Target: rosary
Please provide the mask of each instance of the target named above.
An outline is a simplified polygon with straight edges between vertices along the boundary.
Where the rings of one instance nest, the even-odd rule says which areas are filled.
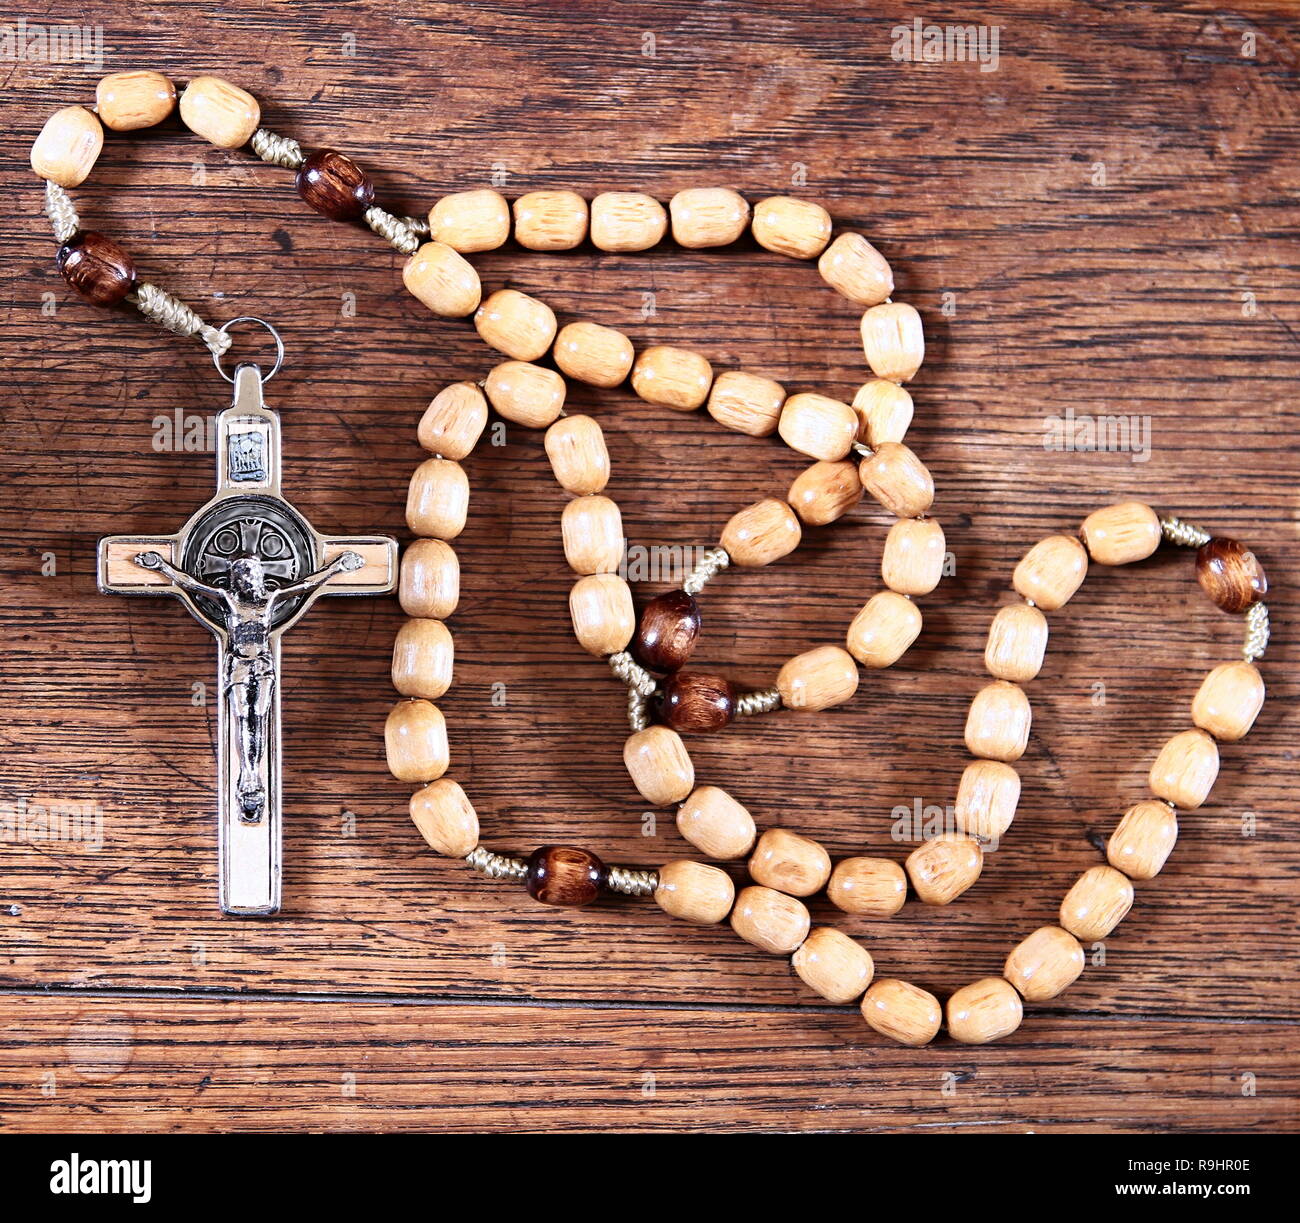
[[[234,397],[217,421],[217,493],[172,536],[110,536],[99,543],[97,570],[101,592],[175,596],[217,638],[220,699],[218,757],[220,907],[232,915],[271,915],[280,908],[280,636],[322,595],[396,594],[407,617],[394,642],[391,679],[399,697],[384,725],[388,767],[396,779],[421,786],[409,802],[412,820],[431,848],[492,878],[518,881],[542,904],[585,905],[606,892],[653,898],[666,913],[694,924],[723,922],[761,951],[788,957],[802,983],[834,1004],[857,1004],[870,1028],[910,1047],[929,1043],[944,1022],[955,1041],[984,1044],[1016,1030],[1025,1003],[1055,998],[1083,972],[1085,943],[1105,938],[1131,909],[1136,881],[1159,873],[1177,840],[1177,811],[1201,807],[1219,774],[1219,743],[1243,739],[1261,709],[1265,688],[1256,665],[1269,639],[1265,572],[1248,547],[1132,501],[1096,509],[1075,532],[1050,535],[1027,550],[1010,579],[1016,598],[993,616],[983,660],[991,679],[972,699],[963,737],[971,756],[955,796],[955,829],[927,838],[902,862],[866,855],[833,862],[821,844],[786,827],[758,828],[751,812],[719,786],[699,784],[681,733],[715,733],[740,716],[829,709],[853,698],[863,669],[892,666],[919,635],[923,617],[915,601],[939,585],[946,551],[929,471],[904,441],[914,410],[906,384],[924,359],[923,321],[914,307],[895,300],[892,268],[859,232],[837,232],[820,204],[778,195],[751,205],[730,188],[684,189],[665,206],[646,193],[533,191],[510,203],[495,190],[464,190],[439,199],[424,221],[384,211],[364,170],[337,150],[303,154],[297,142],[262,128],[257,99],[231,83],[205,75],[178,89],[159,72],[131,71],[102,79],[93,109],[71,105],[50,117],[31,149],[66,282],[97,306],[127,302],[163,328],[206,344]],[[66,190],[85,181],[102,149],[105,127],[121,133],[156,125],[178,108],[184,126],[221,149],[250,148],[260,159],[295,172],[298,196],[327,218],[363,223],[405,255],[404,286],[441,318],[466,318],[503,358],[480,382],[449,385],[432,399],[417,428],[428,457],[411,476],[405,514],[413,539],[403,552],[386,536],[322,537],[280,493],[280,425],[262,392],[284,357],[278,334],[261,320],[242,318],[214,328],[177,297],[138,278],[130,256],[103,234],[83,229]],[[870,951],[832,926],[813,928],[804,899],[820,891],[847,913],[888,919],[913,895],[925,904],[948,905],[969,888],[1015,816],[1032,713],[1023,686],[1041,670],[1052,614],[1066,605],[1093,564],[1116,566],[1145,560],[1162,544],[1196,549],[1196,578],[1217,606],[1244,619],[1242,658],[1213,667],[1191,701],[1191,726],[1161,745],[1149,770],[1151,797],[1125,812],[1107,843],[1106,862],[1084,870],[1062,901],[1058,923],[1031,932],[1010,951],[1001,976],[979,979],[940,1001],[906,980],[877,976]],[[452,684],[453,640],[445,622],[459,604],[459,564],[451,543],[466,525],[470,488],[464,467],[493,410],[509,423],[544,432],[544,451],[567,500],[561,516],[564,556],[576,576],[568,606],[577,641],[628,688],[626,767],[637,792],[653,806],[677,805],[676,828],[704,859],[746,862],[751,882],[738,892],[727,870],[681,857],[652,871],[608,864],[586,848],[550,844],[521,859],[481,845],[477,812],[449,770],[447,726],[435,702]],[[826,284],[858,307],[869,379],[850,404],[736,369],[717,373],[703,355],[681,347],[635,348],[623,332],[581,320],[561,326],[545,302],[508,288],[484,295],[469,256],[513,241],[526,250],[644,251],[671,233],[675,243],[690,250],[726,246],[748,231],[763,249],[816,264]],[[758,438],[773,435],[813,462],[786,491],[739,510],[680,587],[636,608],[620,569],[626,548],[601,427],[591,416],[565,414],[566,377],[609,390],[627,382],[642,401],[687,413],[703,407],[720,426]],[[700,595],[724,569],[768,566],[797,549],[804,527],[830,524],[854,508],[866,492],[896,517],[884,543],[880,589],[854,617],[842,646],[824,645],[788,660],[770,688],[748,692],[686,665],[702,628]],[[267,326],[279,346],[274,368],[222,366],[234,323]]]

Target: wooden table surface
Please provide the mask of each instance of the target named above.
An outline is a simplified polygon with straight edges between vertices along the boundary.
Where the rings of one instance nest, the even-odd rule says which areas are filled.
[[[932,470],[955,572],[923,604],[925,631],[898,667],[867,675],[851,705],[824,713],[780,715],[690,743],[699,776],[729,788],[759,817],[818,837],[834,855],[907,853],[890,838],[894,807],[952,803],[987,623],[1023,550],[1101,504],[1133,496],[1251,544],[1269,570],[1275,640],[1263,665],[1270,697],[1250,737],[1227,747],[1212,799],[1183,818],[1176,852],[1074,986],[997,1046],[895,1047],[723,927],[685,927],[642,900],[551,910],[426,849],[382,760],[395,600],[325,601],[285,639],[285,911],[273,921],[223,920],[215,907],[214,713],[210,638],[173,602],[98,596],[93,551],[103,533],[172,531],[211,493],[211,455],[155,446],[166,421],[218,411],[226,395],[202,346],[164,335],[130,311],[91,308],[60,281],[27,148],[49,111],[93,98],[93,68],[23,59],[1,63],[9,104],[3,135],[3,447],[0,453],[0,803],[81,804],[102,814],[103,844],[0,840],[0,1126],[7,1130],[310,1129],[1276,1130],[1297,1128],[1296,745],[1297,282],[1297,19],[1288,4],[985,4],[964,19],[998,27],[998,63],[897,61],[890,52],[915,6],[766,4],[106,4],[89,2],[77,19],[103,28],[104,68],[224,74],[262,98],[267,126],[362,161],[395,211],[418,213],[451,189],[644,189],[663,199],[691,184],[808,196],[879,245],[928,329],[910,443]],[[290,355],[269,396],[284,418],[286,489],[322,532],[406,532],[402,510],[420,411],[446,382],[483,376],[493,358],[468,325],[437,320],[401,288],[401,258],[372,234],[310,213],[282,169],[208,147],[175,125],[113,140],[77,198],[85,224],[119,238],[143,269],[214,319],[256,313],[283,329]],[[1099,852],[1210,665],[1237,656],[1241,627],[1202,596],[1188,551],[1164,551],[1131,570],[1097,570],[1052,626],[1016,824],[974,888],[947,910],[911,904],[891,922],[851,918],[816,900],[813,917],[862,938],[879,968],[943,994],[1000,966]],[[649,821],[621,763],[624,692],[571,638],[556,489],[538,435],[514,426],[467,461],[473,489],[448,715],[454,764],[497,848],[578,842],[614,861],[651,866],[690,852],[666,811]],[[511,246],[476,261],[489,288],[509,284],[649,343],[671,343],[848,400],[866,376],[855,311],[804,265],[744,243],[724,252],[536,255]],[[605,426],[629,540],[642,545],[708,545],[735,509],[785,487],[804,464],[777,439],[753,440],[617,392],[574,388],[569,401]],[[708,591],[699,661],[757,687],[793,652],[834,641],[878,583],[885,514],[867,503],[770,570],[725,573]],[[1051,450],[1053,421],[1068,415],[1134,417],[1139,443],[1126,450]]]

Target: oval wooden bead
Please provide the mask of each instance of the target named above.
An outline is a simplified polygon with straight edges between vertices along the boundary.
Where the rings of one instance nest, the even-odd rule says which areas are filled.
[[[1013,822],[1021,790],[1020,775],[1008,764],[993,760],[975,760],[966,767],[960,781],[955,804],[954,822],[959,830],[986,842],[997,843]]]
[[[599,897],[608,873],[601,859],[592,852],[575,846],[556,845],[539,847],[529,856],[524,881],[529,895],[540,903],[558,906],[575,907],[590,904]]]
[[[412,618],[406,621],[395,636],[392,656],[391,677],[393,686],[401,695],[435,700],[445,694],[452,682],[454,651],[453,637],[441,620],[436,619]]]
[[[436,455],[455,460],[463,459],[471,453],[480,438],[488,418],[488,406],[482,391],[473,383],[461,382],[450,385],[439,392],[430,403],[418,424],[417,435],[421,446]]]
[[[1132,501],[1104,507],[1093,512],[1083,522],[1080,533],[1092,561],[1107,565],[1121,565],[1145,559],[1155,552],[1162,539],[1162,531],[1158,516],[1151,507],[1143,503]]]
[[[579,495],[598,493],[606,487],[610,474],[610,458],[601,427],[593,418],[585,415],[573,415],[556,420],[545,432],[544,446],[557,482],[568,492]]]
[[[1008,956],[1004,966],[1004,977],[1028,1002],[1040,1002],[1056,997],[1077,979],[1085,967],[1085,954],[1077,939],[1063,928],[1048,925],[1040,928],[1020,942]]]
[[[792,956],[792,967],[801,980],[810,988],[834,1004],[845,1004],[856,1001],[870,984],[874,973],[874,961],[867,950],[843,933],[831,927],[819,927],[812,930]]]
[[[70,106],[57,111],[46,121],[31,148],[30,163],[33,170],[39,177],[66,188],[77,187],[88,177],[96,162],[103,146],[103,130],[97,117],[84,107]]]
[[[685,665],[697,641],[701,627],[701,618],[698,600],[683,590],[674,590],[652,599],[642,611],[634,648],[636,656],[643,666],[656,671],[673,671]]]
[[[827,885],[827,894],[832,903],[846,912],[877,917],[891,917],[903,908],[907,894],[907,878],[902,866],[890,859],[863,856],[844,859],[835,865]]]
[[[1013,587],[1021,596],[1047,611],[1057,610],[1066,604],[1082,583],[1087,574],[1088,554],[1078,539],[1063,535],[1052,535],[1038,542],[1022,557],[1013,573]]]
[[[751,228],[755,240],[767,250],[805,260],[818,256],[826,246],[831,234],[832,222],[829,213],[819,204],[786,196],[766,198],[754,207]]]
[[[558,418],[563,408],[566,390],[562,377],[553,370],[537,365],[519,361],[507,361],[499,364],[490,371],[485,381],[485,390],[492,407],[506,420],[531,428],[546,428]]]
[[[240,148],[253,136],[260,123],[260,107],[253,95],[229,82],[215,76],[199,76],[191,80],[180,97],[179,108],[182,122],[193,132],[217,147],[227,149]]]
[[[948,905],[976,882],[982,872],[983,854],[978,842],[970,836],[957,833],[945,833],[931,838],[913,850],[906,860],[906,869],[914,891],[925,904]]]
[[[136,284],[136,272],[132,259],[122,248],[102,234],[95,231],[83,231],[61,245],[56,255],[56,266],[67,283],[92,303],[107,306],[122,301]]]
[[[390,712],[385,722],[385,742],[388,767],[394,777],[405,782],[428,782],[441,777],[449,765],[449,752],[445,721],[441,711],[427,700],[405,700],[397,703]]]
[[[1023,1017],[1023,1004],[1014,987],[1001,977],[989,977],[972,983],[956,991],[948,1000],[946,1010],[948,1031],[954,1040],[967,1044],[989,1043],[1008,1035],[1019,1027]]]
[[[859,468],[859,477],[863,486],[880,504],[900,518],[914,518],[926,513],[931,507],[934,497],[934,482],[927,468],[908,447],[900,443],[881,443],[872,454],[862,459]]]
[[[809,911],[800,900],[781,892],[762,886],[751,886],[743,888],[736,898],[730,917],[731,927],[742,939],[772,954],[790,954],[798,948],[807,936],[811,922]]]
[[[614,573],[618,570],[624,555],[624,537],[620,510],[616,503],[605,496],[590,495],[576,498],[568,503],[563,510],[561,522],[563,544],[566,560],[572,570],[580,574]]]
[[[1035,607],[1024,602],[1001,607],[991,622],[984,654],[985,668],[996,678],[1023,683],[1034,678],[1041,669],[1049,633],[1046,617]]]
[[[689,249],[702,249],[728,245],[741,237],[750,221],[750,209],[746,200],[735,191],[725,188],[696,188],[681,191],[672,197],[669,206],[673,237],[678,244]]]
[[[554,346],[554,359],[563,373],[582,382],[607,389],[617,387],[625,381],[633,365],[634,349],[631,340],[619,330],[581,321],[566,325],[559,333]]]
[[[683,411],[694,410],[706,401],[712,381],[712,367],[702,355],[685,349],[668,346],[653,346],[646,349],[636,358],[631,375],[632,386],[637,395],[648,402]]]
[[[776,431],[786,396],[783,385],[771,379],[741,371],[725,371],[714,380],[707,402],[707,411],[718,423],[731,430],[755,437],[765,437]]]
[[[838,646],[822,646],[791,658],[780,669],[776,684],[786,708],[818,711],[845,703],[853,697],[859,684],[859,672],[853,656]]]
[[[405,548],[401,560],[399,586],[399,605],[408,616],[444,620],[454,612],[459,603],[460,575],[458,556],[448,544],[438,539],[416,539]]]
[[[463,255],[497,249],[505,243],[510,233],[510,209],[506,200],[499,192],[489,189],[475,189],[447,195],[438,200],[429,213],[428,220],[431,240],[442,242]]]
[[[648,250],[662,239],[667,229],[668,217],[663,205],[649,195],[632,192],[607,192],[596,195],[590,202],[590,234],[593,245],[607,252],[630,252]]]
[[[664,726],[652,726],[629,736],[624,745],[624,762],[636,788],[643,798],[654,805],[662,806],[681,801],[691,793],[694,785],[694,768],[684,743],[676,731]]]
[[[1147,800],[1134,805],[1125,813],[1107,843],[1107,859],[1110,865],[1132,879],[1145,880],[1155,877],[1163,867],[1176,842],[1178,831],[1176,812],[1165,802]]]
[[[1259,671],[1252,663],[1237,661],[1216,666],[1206,676],[1192,702],[1192,719],[1196,726],[1209,732],[1221,742],[1239,741],[1250,731],[1265,700],[1265,686]]]
[[[405,514],[408,527],[415,534],[445,540],[455,539],[464,528],[467,519],[469,498],[469,483],[464,469],[454,459],[430,458],[417,467],[410,480]]]
[[[792,449],[820,460],[831,461],[842,459],[849,451],[856,437],[858,424],[856,413],[849,405],[829,397],[813,393],[800,393],[789,397],[782,408],[778,424],[779,435]]]
[[[929,1043],[939,1031],[942,1020],[942,1008],[935,996],[910,983],[895,979],[886,978],[876,980],[865,993],[860,1008],[865,1021],[873,1030],[905,1046],[920,1047]]]
[[[374,203],[375,191],[373,183],[366,173],[356,162],[339,152],[327,149],[317,151],[308,156],[297,171],[295,185],[299,197],[317,212],[336,220],[359,220]]]
[[[1175,734],[1162,748],[1150,770],[1149,783],[1154,795],[1186,810],[1194,810],[1201,806],[1209,795],[1219,770],[1219,754],[1214,739],[1203,730],[1194,729]]]
[[[1262,598],[1268,592],[1268,584],[1264,569],[1253,552],[1237,540],[1215,537],[1197,550],[1196,573],[1199,583],[1217,606],[1230,613],[1242,612]]]
[[[693,791],[679,809],[676,819],[677,829],[687,841],[709,857],[721,860],[737,859],[749,853],[755,843],[756,825],[751,813],[729,794],[716,786],[701,786]]]
[[[1060,925],[1081,941],[1088,942],[1104,938],[1113,930],[1130,910],[1134,897],[1133,885],[1124,874],[1108,865],[1097,865],[1083,872],[1064,898],[1060,910]]]
[[[96,107],[100,123],[114,131],[133,131],[153,126],[170,116],[175,107],[177,97],[175,87],[167,77],[157,71],[137,70],[110,74],[101,79],[96,88]]]
[[[735,564],[744,567],[756,567],[769,564],[793,551],[801,540],[801,530],[797,517],[785,502],[767,498],[740,511],[729,520],[721,535],[720,543]]]
[[[825,885],[831,874],[831,861],[827,852],[818,842],[782,828],[770,828],[760,836],[748,863],[749,873],[756,883],[793,896],[806,897],[818,892]]]
[[[874,379],[860,386],[852,404],[859,421],[857,440],[873,449],[887,443],[902,443],[914,416],[914,404],[910,393],[897,383],[884,379]]]
[[[663,910],[671,915],[696,924],[710,924],[722,921],[729,914],[735,899],[735,888],[730,876],[718,868],[683,858],[661,866],[658,871],[658,884],[654,892],[654,899]]]
[[[970,706],[964,734],[965,745],[972,754],[986,759],[1011,763],[1020,758],[1026,749],[1031,723],[1031,711],[1028,699],[1019,685],[999,680],[988,684],[977,693]]]
[[[849,651],[857,661],[868,667],[879,668],[890,666],[900,658],[915,640],[922,626],[922,614],[913,602],[905,596],[889,590],[876,593],[860,610],[849,627],[846,642]]]
[[[825,525],[837,520],[857,505],[864,493],[855,463],[845,461],[836,462],[818,461],[796,477],[789,490],[786,499],[804,523],[811,525]]]
[[[441,242],[429,241],[420,246],[403,267],[402,275],[405,288],[437,315],[452,318],[463,317],[474,312],[481,300],[481,283],[473,266],[451,247]]]
[[[564,190],[530,192],[516,199],[513,206],[516,242],[527,249],[543,251],[568,250],[580,245],[586,236],[588,221],[588,203],[575,192]]]
[[[873,306],[885,301],[894,291],[892,271],[886,260],[861,234],[850,232],[840,234],[820,256],[818,266],[822,278],[848,300],[862,306]]]
[[[411,817],[425,840],[436,852],[449,857],[464,858],[479,845],[480,826],[476,812],[461,786],[452,779],[444,777],[417,791],[411,798],[409,806]]]
[[[924,359],[924,329],[919,313],[910,304],[894,302],[873,306],[864,313],[861,322],[861,333],[864,350],[869,366],[878,377],[904,383],[911,379],[919,369]]]
[[[513,289],[502,289],[489,296],[479,307],[474,316],[475,329],[486,343],[510,357],[527,362],[536,360],[548,351],[556,335],[557,321],[554,312],[544,302]]]
[[[734,688],[725,677],[707,673],[684,670],[671,673],[664,683],[661,709],[663,720],[673,729],[684,732],[711,733],[722,729],[732,721],[735,715],[736,697]]]
[[[946,541],[940,524],[932,519],[903,519],[894,523],[887,535],[882,555],[881,570],[883,580],[890,589],[900,594],[914,596],[930,593],[937,585],[942,575],[945,556]]]
[[[582,577],[572,587],[569,598],[569,607],[576,638],[585,650],[599,658],[623,651],[629,642],[636,625],[631,592],[625,580],[616,574],[605,573]]]

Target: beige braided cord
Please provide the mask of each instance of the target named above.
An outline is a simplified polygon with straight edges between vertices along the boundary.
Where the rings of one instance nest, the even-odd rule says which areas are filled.
[[[47,179],[45,186],[44,206],[52,227],[56,241],[62,244],[71,240],[80,231],[80,220],[70,197],[62,187]]]
[[[1247,662],[1254,662],[1264,655],[1270,640],[1270,620],[1267,606],[1262,603],[1256,603],[1245,612],[1246,634],[1243,650],[1243,659]]]
[[[264,161],[294,171],[300,169],[305,159],[300,146],[296,140],[280,135],[264,128],[259,128],[254,134],[251,140],[251,146],[256,155]]]
[[[377,234],[386,240],[401,253],[409,255],[414,253],[420,246],[419,236],[408,219],[398,217],[377,206],[373,206],[364,213],[365,223]]]
[[[1202,528],[1171,515],[1160,519],[1161,530],[1165,540],[1174,545],[1184,547],[1199,548],[1210,541],[1212,535]]]
[[[612,891],[636,897],[651,896],[658,886],[659,879],[657,870],[641,870],[617,866],[612,866],[607,869],[606,886]]]
[[[197,336],[215,356],[223,355],[231,345],[232,340],[229,334],[209,325],[191,308],[178,298],[157,286],[142,281],[127,298],[143,316],[172,332],[185,337]]]

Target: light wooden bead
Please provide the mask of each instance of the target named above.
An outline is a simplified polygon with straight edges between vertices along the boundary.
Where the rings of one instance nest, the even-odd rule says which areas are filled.
[[[545,433],[544,446],[557,482],[568,492],[580,495],[598,493],[606,487],[610,474],[610,459],[601,427],[593,418],[585,415],[573,415],[556,420]]]
[[[1180,732],[1165,743],[1150,771],[1149,782],[1154,795],[1186,810],[1194,810],[1201,806],[1209,795],[1219,770],[1219,754],[1215,740],[1201,729]]]
[[[915,640],[922,628],[922,614],[915,604],[905,596],[889,590],[875,594],[854,617],[847,634],[847,648],[857,661],[868,667],[879,668],[890,666],[900,658]]]
[[[409,806],[411,817],[427,843],[437,852],[448,857],[464,858],[479,845],[480,826],[476,812],[461,786],[451,778],[444,777],[419,790],[411,797]]]
[[[253,95],[229,82],[215,76],[199,76],[191,80],[180,97],[179,108],[182,121],[190,130],[217,147],[225,149],[239,148],[249,141],[260,124],[260,107]]]
[[[913,850],[906,860],[906,869],[914,891],[925,904],[948,905],[976,882],[982,870],[983,854],[978,842],[971,837],[961,833],[944,833],[931,838]]]
[[[1016,684],[999,680],[988,684],[977,693],[970,706],[964,736],[966,746],[973,755],[987,759],[1009,763],[1019,759],[1026,749],[1031,723],[1030,704],[1022,689]]]
[[[712,417],[726,428],[751,436],[760,437],[768,436],[776,430],[786,396],[782,385],[771,379],[741,371],[727,371],[717,376],[712,386],[707,403],[707,410]]]
[[[801,259],[808,259],[818,256],[825,248],[833,228],[830,214],[821,205],[791,197],[777,196],[760,201],[754,208],[751,227],[755,240],[767,250]]]
[[[521,361],[505,361],[490,370],[485,382],[486,394],[493,408],[506,420],[531,428],[546,428],[558,418],[563,408],[566,390],[563,378],[551,369]]]
[[[804,523],[811,525],[825,525],[837,520],[857,505],[864,493],[856,465],[847,461],[818,461],[795,478],[785,498]]]
[[[895,979],[886,978],[876,980],[865,993],[860,1008],[865,1021],[873,1030],[905,1046],[920,1047],[929,1043],[938,1033],[942,1020],[942,1008],[935,996],[910,983]]]
[[[852,405],[859,420],[857,440],[873,449],[887,443],[902,443],[914,416],[914,404],[910,393],[897,383],[884,379],[873,379],[859,388]]]
[[[156,71],[142,70],[113,73],[101,79],[96,88],[96,104],[99,120],[105,126],[116,131],[132,131],[154,126],[169,116],[175,108],[177,97],[175,87],[167,77]]]
[[[402,695],[434,700],[444,695],[451,685],[453,672],[454,648],[452,635],[441,621],[436,619],[412,618],[406,621],[395,636],[392,658],[391,673],[393,687]]]
[[[707,856],[721,860],[737,859],[749,853],[755,843],[756,831],[755,821],[749,811],[729,794],[716,786],[701,786],[693,791],[679,809],[676,819],[677,829],[685,839]]]
[[[842,932],[831,927],[817,927],[810,932],[792,957],[792,966],[799,977],[810,988],[834,1004],[846,1004],[857,1000],[870,984],[874,973],[874,962],[868,951]]]
[[[721,535],[720,543],[735,564],[744,567],[756,567],[769,564],[793,551],[801,540],[801,530],[797,517],[785,502],[769,498],[758,502],[740,511],[729,520]]]
[[[1162,539],[1162,531],[1158,516],[1149,505],[1133,501],[1104,507],[1093,512],[1083,522],[1080,534],[1093,562],[1108,565],[1121,565],[1145,559],[1155,552]]]
[[[985,842],[997,843],[1013,822],[1021,790],[1020,775],[1008,764],[992,760],[977,760],[967,766],[960,781],[956,799],[954,819],[958,829]]]
[[[1195,725],[1209,732],[1222,742],[1232,742],[1242,739],[1250,731],[1264,702],[1265,688],[1260,672],[1253,664],[1243,661],[1218,665],[1207,674],[1192,702],[1192,718]]]
[[[1062,901],[1059,924],[1081,941],[1087,942],[1105,938],[1129,912],[1134,898],[1133,884],[1123,873],[1108,865],[1097,865],[1083,872]]]
[[[863,856],[844,859],[835,865],[827,886],[827,894],[832,903],[846,912],[877,917],[890,917],[902,909],[907,895],[907,878],[902,866],[890,859]]]
[[[444,620],[454,612],[459,603],[460,581],[459,561],[455,552],[446,542],[435,539],[416,539],[406,547],[401,558],[399,589],[399,604],[408,616]]]
[[[669,207],[674,240],[684,248],[701,249],[727,245],[741,238],[750,219],[750,209],[746,200],[735,191],[725,188],[698,188],[681,191],[672,197]]]
[[[798,948],[807,936],[811,921],[809,911],[801,901],[784,893],[762,886],[750,886],[740,890],[730,916],[731,927],[742,939],[772,954],[790,954]]]
[[[450,763],[445,721],[440,710],[427,700],[407,700],[396,703],[385,722],[385,742],[388,767],[394,777],[405,782],[428,782],[441,777]]]
[[[454,318],[463,317],[474,312],[481,301],[481,283],[474,267],[450,246],[439,241],[429,241],[420,246],[403,267],[402,276],[405,287],[434,313],[442,317]]]
[[[1176,842],[1178,827],[1176,812],[1166,803],[1148,799],[1135,805],[1125,813],[1107,843],[1107,859],[1111,866],[1133,879],[1146,880],[1155,877],[1163,867]]]
[[[984,656],[986,670],[996,678],[1018,682],[1026,682],[1038,675],[1043,662],[1049,631],[1046,618],[1039,609],[1024,602],[1002,607],[991,621]]]
[[[831,461],[842,459],[849,451],[856,437],[858,424],[856,413],[848,404],[816,393],[799,393],[788,398],[782,409],[778,425],[780,436],[792,449],[820,460]]]
[[[948,1000],[946,1010],[948,1031],[954,1040],[966,1044],[990,1043],[1015,1031],[1023,1019],[1023,1006],[1020,996],[1012,985],[1000,977],[989,977],[972,983],[956,991]]]
[[[822,646],[789,659],[778,672],[777,685],[785,708],[818,711],[845,703],[853,697],[858,687],[859,673],[853,657],[839,646]]]
[[[861,333],[864,350],[869,366],[878,377],[904,383],[911,379],[919,369],[924,359],[924,331],[919,313],[910,304],[894,302],[873,306],[864,313],[861,322]]]
[[[1085,965],[1085,954],[1078,940],[1065,929],[1048,925],[1040,928],[1020,942],[1008,956],[1004,966],[1004,978],[1016,988],[1026,1001],[1039,1002],[1056,997],[1077,979]]]
[[[417,430],[418,441],[425,450],[449,459],[459,460],[469,456],[477,443],[488,420],[488,407],[485,397],[477,386],[468,381],[447,386],[435,396],[424,413]]]
[[[569,598],[570,615],[577,640],[591,654],[602,657],[622,651],[630,641],[636,625],[632,596],[626,581],[615,573],[582,576],[572,587]]]
[[[31,148],[30,163],[33,170],[39,177],[67,188],[75,187],[83,183],[94,167],[103,145],[103,131],[99,121],[93,113],[81,106],[71,106],[56,111],[46,122]]]
[[[632,341],[618,330],[588,322],[577,322],[566,325],[559,333],[554,348],[554,359],[563,373],[582,382],[608,389],[619,386],[627,377],[635,359]]]
[[[694,410],[706,401],[712,381],[712,369],[708,361],[698,353],[672,346],[653,346],[640,353],[633,366],[631,378],[634,391],[645,401],[683,411]]]
[[[466,474],[458,462],[449,459],[431,458],[420,464],[411,476],[406,506],[406,523],[414,534],[445,540],[455,539],[464,528],[468,515],[469,483]]]
[[[796,896],[803,897],[813,895],[824,886],[832,872],[829,854],[818,842],[782,828],[771,828],[760,836],[748,863],[750,874],[756,883]]]
[[[446,195],[436,202],[428,216],[431,240],[439,241],[464,254],[495,250],[504,244],[510,233],[510,207],[500,192],[489,189],[476,189]]]
[[[579,246],[586,236],[588,221],[588,203],[575,192],[564,190],[530,192],[518,198],[513,205],[516,241],[527,249],[543,251],[568,250]]]
[[[662,239],[667,229],[668,217],[664,207],[652,197],[643,193],[623,192],[607,192],[596,195],[590,203],[590,234],[593,245],[602,250],[612,252],[630,252],[648,250]]]
[[[936,587],[942,575],[946,543],[940,523],[932,519],[903,519],[893,525],[887,535],[882,555],[881,570],[883,580],[890,589],[900,594],[913,596],[927,594]]]
[[[892,271],[887,261],[860,233],[841,233],[820,256],[818,267],[822,278],[848,300],[862,306],[873,306],[885,301],[894,291]]]
[[[1057,610],[1066,604],[1082,583],[1087,574],[1088,558],[1086,550],[1076,538],[1063,535],[1052,535],[1038,542],[1020,560],[1013,573],[1013,587],[1021,596],[1047,611]]]
[[[675,917],[697,924],[710,924],[722,921],[729,914],[735,899],[735,888],[730,876],[718,868],[690,860],[682,859],[665,864],[658,869],[658,884],[654,892],[654,900],[666,912]]]
[[[927,468],[908,447],[900,443],[881,443],[872,454],[862,459],[859,468],[859,477],[863,486],[880,504],[900,518],[914,518],[926,513],[932,505],[934,497],[934,482]]]
[[[572,570],[580,574],[615,573],[624,557],[624,539],[621,514],[616,503],[607,497],[591,495],[576,498],[567,504],[562,513],[562,538],[566,560]]]
[[[474,317],[475,328],[487,344],[510,357],[527,362],[536,360],[548,351],[556,335],[557,321],[554,312],[544,302],[513,289],[502,289],[492,294],[477,310]]]
[[[624,762],[636,788],[643,798],[658,807],[681,801],[691,793],[694,785],[694,768],[681,736],[671,728],[655,725],[634,733],[625,741]]]

